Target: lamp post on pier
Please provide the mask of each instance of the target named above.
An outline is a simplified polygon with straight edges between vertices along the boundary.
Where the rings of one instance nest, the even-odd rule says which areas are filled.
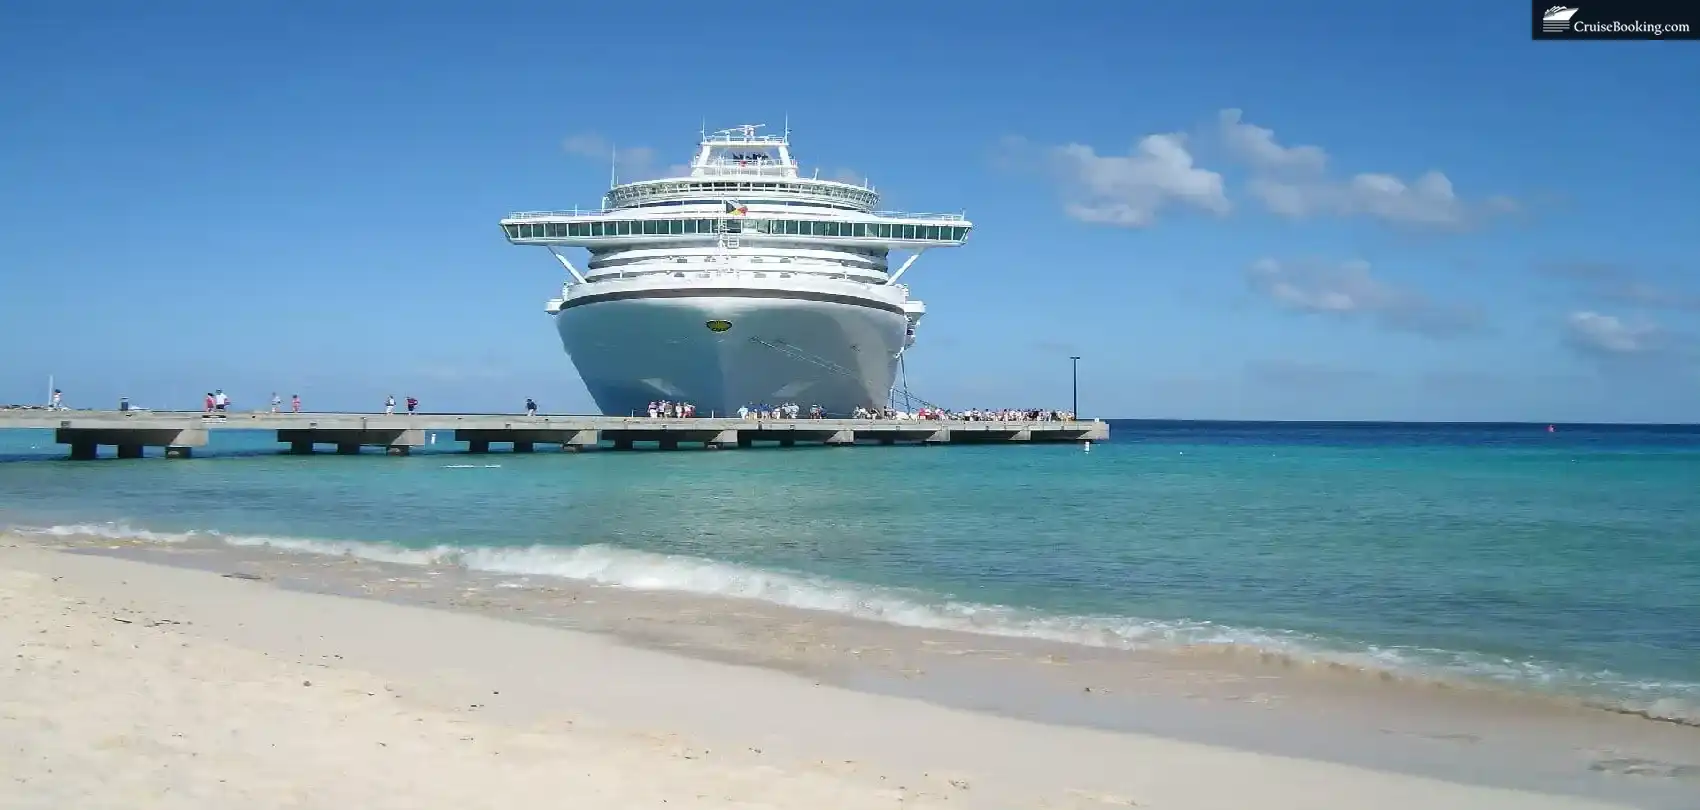
[[[1070,356],[1071,364],[1072,396],[1071,413],[1075,419],[1079,419],[1078,402],[1078,361],[1082,358],[1079,356]]]

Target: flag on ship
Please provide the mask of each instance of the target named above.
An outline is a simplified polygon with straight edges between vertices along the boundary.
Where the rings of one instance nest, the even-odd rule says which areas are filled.
[[[730,200],[724,200],[726,214],[742,216],[748,214],[748,209],[746,205]]]

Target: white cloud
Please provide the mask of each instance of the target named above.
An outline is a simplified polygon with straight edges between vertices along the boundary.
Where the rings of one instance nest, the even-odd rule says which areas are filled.
[[[1283,147],[1275,140],[1273,131],[1243,122],[1243,112],[1238,109],[1227,109],[1220,112],[1218,118],[1224,142],[1231,154],[1260,169],[1279,171],[1296,170],[1319,172],[1326,168],[1327,155],[1320,147],[1308,145]]]
[[[1700,294],[1661,287],[1644,281],[1631,279],[1625,281],[1620,285],[1603,293],[1609,299],[1629,305],[1665,309],[1690,310],[1700,310]]]
[[[1297,219],[1319,215],[1364,216],[1400,224],[1454,227],[1470,224],[1487,216],[1515,211],[1517,204],[1508,197],[1496,196],[1476,203],[1458,197],[1450,179],[1439,171],[1429,171],[1409,182],[1387,173],[1360,173],[1345,179],[1331,177],[1327,171],[1329,157],[1322,148],[1310,145],[1282,146],[1272,130],[1244,122],[1242,110],[1228,109],[1218,113],[1219,136],[1228,153],[1252,169],[1247,191],[1273,213]]]
[[[1546,274],[1572,280],[1583,286],[1587,294],[1597,299],[1621,305],[1640,308],[1700,311],[1700,292],[1648,282],[1626,264],[1592,261],[1545,262],[1536,268]]]
[[[1364,217],[1397,224],[1446,228],[1464,228],[1496,215],[1516,212],[1520,204],[1505,195],[1470,200],[1459,196],[1449,176],[1431,170],[1407,181],[1391,173],[1366,172],[1340,177],[1330,172],[1331,156],[1319,145],[1283,145],[1273,130],[1247,122],[1239,108],[1219,111],[1214,134],[1226,154],[1249,170],[1244,191],[1273,214],[1296,219],[1320,216]],[[1184,206],[1221,215],[1233,210],[1222,174],[1198,165],[1185,133],[1148,134],[1126,155],[1100,155],[1090,146],[1074,143],[1058,146],[1036,146],[1019,137],[1005,138],[997,162],[1006,167],[1037,164],[1048,170],[1063,189],[1065,212],[1078,220],[1127,227],[1149,227],[1168,206]]]
[[[1182,134],[1161,134],[1144,137],[1127,155],[1099,155],[1093,147],[1076,143],[1034,148],[1020,138],[1005,139],[1005,161],[1024,162],[1028,155],[1036,151],[1042,166],[1053,175],[1063,190],[1065,212],[1081,221],[1127,227],[1148,227],[1162,210],[1176,204],[1221,215],[1231,211],[1221,174],[1197,167]]]
[[[1564,320],[1561,333],[1563,343],[1574,352],[1592,361],[1600,372],[1615,375],[1634,375],[1668,384],[1678,383],[1688,385],[1700,383],[1700,341],[1692,334],[1671,329],[1645,317],[1625,318],[1589,310],[1571,312]]]
[[[1484,323],[1478,312],[1465,308],[1440,304],[1419,292],[1398,286],[1375,276],[1367,262],[1355,260],[1331,264],[1309,262],[1284,263],[1268,257],[1253,263],[1246,271],[1247,282],[1251,288],[1282,307],[1296,311],[1371,319],[1385,328],[1439,337],[1448,337],[1482,330]]]
[[[610,143],[600,135],[592,134],[580,134],[568,136],[562,140],[562,149],[572,155],[589,158],[598,158],[610,156],[611,152]]]
[[[863,185],[865,182],[865,177],[859,172],[853,169],[841,167],[824,174],[824,179],[855,185]]]
[[[1622,356],[1654,354],[1665,350],[1668,345],[1667,336],[1662,328],[1650,321],[1627,322],[1615,316],[1589,311],[1579,311],[1569,314],[1564,325],[1564,339],[1571,347],[1587,353]]]
[[[660,167],[657,163],[658,156],[654,149],[642,146],[619,146],[603,136],[593,133],[585,133],[566,137],[562,141],[562,150],[571,155],[588,160],[599,161],[606,167],[610,160],[614,160],[620,182],[629,182],[667,176],[677,176],[689,173],[689,167],[682,165]]]

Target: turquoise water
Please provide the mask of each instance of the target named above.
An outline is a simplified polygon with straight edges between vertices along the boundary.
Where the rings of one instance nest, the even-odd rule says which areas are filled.
[[[1118,422],[1112,442],[1093,446],[799,449],[716,452],[457,455],[444,434],[434,451],[406,458],[279,455],[266,434],[217,434],[210,451],[193,460],[69,462],[45,432],[0,431],[0,522],[37,531],[93,531],[169,542],[191,532],[224,540],[419,562],[453,561],[482,570],[563,576],[621,585],[748,597],[893,622],[1116,646],[1236,644],[1416,673],[1479,679],[1525,689],[1556,690],[1662,717],[1700,723],[1700,428],[1494,425],[1313,425]]]

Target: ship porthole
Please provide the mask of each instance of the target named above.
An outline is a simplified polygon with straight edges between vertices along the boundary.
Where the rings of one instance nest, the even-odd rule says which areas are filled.
[[[719,319],[706,321],[706,326],[711,332],[722,333],[728,331],[732,326],[730,321]]]

